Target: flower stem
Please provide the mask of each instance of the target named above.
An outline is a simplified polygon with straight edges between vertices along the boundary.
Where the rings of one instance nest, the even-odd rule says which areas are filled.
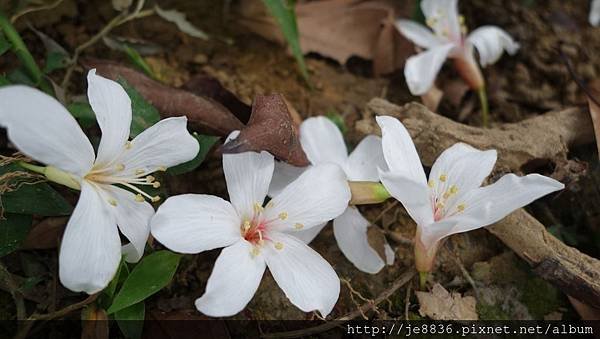
[[[46,169],[46,167],[39,166],[30,164],[26,162],[22,161],[18,161],[17,164],[22,167],[31,171],[45,175]]]
[[[350,204],[353,205],[374,204],[383,202],[392,196],[390,194],[380,182],[357,181],[349,181],[348,184],[349,184],[352,196],[351,199]]]
[[[483,127],[488,129],[489,125],[489,109],[487,97],[486,90],[485,86],[481,86],[477,91],[479,98],[481,107],[482,119]]]
[[[428,276],[428,272],[419,272],[419,286],[421,291],[424,291],[426,288],[426,284]]]

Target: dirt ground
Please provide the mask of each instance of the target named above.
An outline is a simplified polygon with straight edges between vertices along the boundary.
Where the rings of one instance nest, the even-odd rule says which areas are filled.
[[[236,23],[236,1],[160,1],[162,8],[175,8],[186,13],[190,21],[213,36],[208,42],[191,38],[178,31],[175,26],[153,17],[137,20],[115,30],[112,35],[147,41],[160,47],[158,52],[147,57],[148,63],[171,85],[180,86],[193,75],[202,72],[214,77],[249,105],[256,94],[283,93],[303,118],[335,112],[342,116],[348,129],[347,142],[355,146],[361,135],[354,130],[354,122],[362,118],[366,103],[376,96],[398,104],[420,99],[410,96],[401,71],[378,78],[371,76],[371,62],[354,58],[346,66],[318,55],[309,55],[307,62],[313,89],[308,88],[296,69],[296,64],[283,47],[251,33]],[[600,59],[596,56],[600,46],[600,30],[587,24],[588,5],[582,2],[475,0],[461,1],[460,7],[468,26],[473,28],[486,24],[497,25],[507,30],[522,46],[514,57],[504,56],[499,62],[482,70],[487,81],[492,124],[517,121],[555,109],[587,105],[586,99],[565,67],[565,57],[573,64],[575,72],[586,81],[598,78]],[[563,292],[535,276],[527,266],[496,238],[483,229],[451,237],[440,252],[433,278],[449,290],[478,297],[477,311],[481,319],[572,319],[578,317]],[[597,154],[591,145],[574,149],[570,157],[588,165],[588,170],[555,199],[542,199],[527,208],[556,235],[567,243],[594,257],[600,257],[600,178]],[[327,227],[312,244],[332,265],[343,281],[340,300],[331,315],[334,319],[354,310],[368,299],[373,299],[413,263],[411,244],[388,238],[396,254],[396,262],[376,275],[361,273],[346,260],[336,246],[331,227]],[[25,27],[27,21],[71,50],[99,30],[115,14],[108,1],[65,1],[60,6],[47,12],[30,14],[17,25],[34,54],[42,59],[44,52],[35,35]],[[156,317],[202,317],[194,310],[193,301],[202,294],[218,250],[193,256],[184,256],[174,282],[147,302],[146,313]],[[237,315],[238,319],[312,319],[316,315],[303,313],[291,305],[267,272],[257,293],[245,311]],[[56,284],[56,250],[22,251],[11,255],[11,263],[18,274],[27,275],[23,262],[32,262],[55,281],[41,282],[37,288],[41,296],[55,298],[49,303],[55,307],[80,299]],[[464,93],[451,67],[443,67],[437,84],[451,96],[442,100],[438,113],[467,124],[480,125],[477,97],[472,93]],[[187,192],[216,194],[227,197],[219,155],[213,152],[207,161],[195,172],[170,179],[168,189],[172,195]],[[389,201],[381,205],[361,207],[368,219],[402,239],[412,239],[416,227],[399,204]],[[413,284],[409,284],[380,305],[373,317],[381,319],[420,319]],[[128,62],[122,53],[112,51],[100,42],[82,55]],[[71,82],[71,93],[83,94],[83,73],[78,71]],[[11,295],[1,292],[0,306],[4,315],[13,313]],[[9,69],[17,62],[9,57],[1,57],[0,71]],[[553,170],[541,167],[530,170],[547,174]],[[476,290],[470,281],[476,281]]]

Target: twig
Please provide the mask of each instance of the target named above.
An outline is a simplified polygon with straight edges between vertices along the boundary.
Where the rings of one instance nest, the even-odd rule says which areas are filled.
[[[58,6],[64,0],[56,0],[56,1],[50,4],[32,7],[28,7],[19,12],[15,13],[10,19],[13,24],[21,17],[29,13],[31,13],[44,10],[49,10],[54,8]]]
[[[411,280],[416,274],[414,267],[412,267],[405,272],[392,283],[390,287],[385,290],[376,298],[372,302],[368,302],[362,305],[360,308],[334,320],[317,326],[306,329],[284,332],[268,333],[262,334],[262,338],[295,338],[304,336],[308,336],[327,331],[335,327],[340,325],[341,322],[347,322],[355,318],[368,311],[388,298],[392,295],[399,289]]]
[[[87,41],[77,47],[74,52],[73,56],[70,61],[70,64],[66,71],[65,77],[61,83],[61,88],[66,88],[66,86],[69,82],[79,57],[83,51],[93,45],[109,33],[113,29],[132,20],[146,17],[152,15],[155,11],[154,9],[142,10],[145,0],[139,0],[133,13],[123,12],[115,17],[101,30]]]
[[[76,310],[80,309],[93,302],[99,297],[99,293],[90,295],[90,296],[82,301],[68,306],[64,308],[57,311],[45,314],[33,314],[29,317],[26,320],[25,326],[18,332],[14,339],[22,339],[26,337],[29,332],[35,321],[45,321],[60,318]]]
[[[340,281],[344,283],[346,285],[350,292],[350,296],[353,302],[357,307],[358,310],[361,311],[361,315],[363,319],[368,320],[368,318],[364,312],[362,312],[358,302],[354,299],[355,294],[358,298],[367,303],[373,303],[372,299],[365,298],[362,294],[354,289],[350,283],[349,279],[341,278]],[[374,309],[378,314],[379,312],[375,306]]]
[[[409,321],[409,315],[410,301],[410,297],[412,289],[412,281],[410,281],[409,286],[408,284],[405,300],[405,320]]]

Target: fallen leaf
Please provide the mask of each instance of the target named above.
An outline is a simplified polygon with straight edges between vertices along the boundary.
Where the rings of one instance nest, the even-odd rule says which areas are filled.
[[[590,321],[591,320],[600,320],[600,309],[592,307],[568,295],[568,298],[574,308],[580,316],[582,320]]]
[[[588,87],[589,92],[588,95],[588,101],[590,114],[592,118],[594,129],[595,138],[596,138],[597,149],[600,155],[600,101],[600,80],[594,80]]]
[[[122,77],[139,92],[142,96],[159,110],[162,118],[181,116],[186,116],[191,130],[204,134],[226,136],[233,131],[242,129],[243,125],[227,108],[212,99],[199,96],[184,90],[167,86],[160,83],[135,70],[110,61],[94,59],[89,59],[82,63],[86,68],[97,68],[98,74],[114,80]]]
[[[309,163],[304,152],[301,147],[298,136],[298,129],[292,118],[285,100],[281,94],[273,94],[275,95],[256,96],[252,108],[251,116],[247,126],[241,129],[239,136],[235,139],[224,144],[221,149],[223,153],[238,153],[250,151],[259,152],[264,150],[272,154],[277,158],[287,162],[295,166],[307,166]]]
[[[192,77],[183,87],[185,89],[192,93],[212,99],[220,103],[232,112],[241,122],[246,123],[249,121],[251,110],[251,106],[243,102],[234,94],[227,89],[215,78],[206,74],[199,74]]]
[[[297,22],[300,35],[300,43],[302,50],[305,54],[313,52],[332,58],[341,63],[345,63],[351,56],[356,56],[373,61],[373,69],[375,74],[385,74],[402,67],[406,59],[413,52],[410,43],[401,36],[394,26],[394,22],[397,17],[409,17],[412,11],[413,6],[412,2],[399,4],[392,1],[380,0],[363,1],[359,0],[326,0],[297,3],[296,8]],[[275,21],[268,13],[260,0],[247,0],[240,2],[240,23],[255,33],[260,35],[267,39],[283,44],[284,39]]]
[[[419,291],[415,292],[420,304],[419,313],[423,316],[427,316],[434,320],[478,320],[478,315],[476,311],[476,299],[471,296],[462,297],[459,293],[450,293],[439,284],[435,284],[430,292],[423,292]]]
[[[59,244],[67,222],[70,217],[48,217],[43,219],[33,227],[25,239],[22,246],[23,249],[50,249],[57,248]]]
[[[158,15],[164,19],[175,24],[179,30],[193,37],[198,38],[205,40],[209,40],[209,35],[194,26],[186,19],[185,14],[176,10],[165,10],[156,5],[155,10]]]

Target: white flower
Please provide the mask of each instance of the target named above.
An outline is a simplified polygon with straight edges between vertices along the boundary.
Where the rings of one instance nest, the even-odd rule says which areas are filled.
[[[415,95],[422,95],[430,89],[446,58],[453,58],[458,71],[472,89],[478,89],[483,86],[483,79],[474,58],[473,46],[479,51],[480,62],[482,66],[495,63],[505,50],[511,55],[517,52],[519,45],[501,28],[494,26],[484,26],[480,27],[467,36],[463,17],[458,14],[457,0],[423,0],[420,5],[427,24],[433,31],[415,22],[401,19],[396,22],[396,26],[404,36],[426,51],[411,57],[407,60],[404,70],[406,80],[411,93]]]
[[[306,312],[317,310],[324,316],[330,313],[338,298],[340,289],[339,279],[331,266],[318,253],[292,235],[300,230],[312,228],[341,214],[346,208],[350,198],[350,192],[343,173],[337,166],[329,165],[316,166],[305,172],[279,194],[263,206],[274,168],[274,157],[266,152],[258,153],[223,154],[223,168],[231,203],[218,197],[209,195],[190,194],[171,197],[161,205],[151,222],[151,231],[154,237],[169,249],[183,253],[195,253],[223,247],[207,283],[206,291],[195,303],[198,310],[210,316],[228,316],[236,314],[246,306],[256,291],[267,266],[276,282],[294,305]]]
[[[593,26],[598,26],[600,23],[600,0],[592,0],[589,15],[589,23]]]
[[[344,171],[347,180],[356,181],[379,181],[377,167],[385,167],[381,144],[381,138],[377,136],[366,136],[349,156],[342,134],[335,124],[325,117],[313,117],[305,120],[300,127],[300,141],[303,149],[312,165],[317,165],[329,163],[337,165]],[[377,273],[384,267],[385,263],[377,252],[370,246],[367,236],[367,230],[370,225],[369,221],[365,219],[357,208],[349,206],[343,214],[333,220],[334,235],[341,251],[359,270],[373,274]],[[277,162],[269,191],[270,196],[276,195],[309,167],[303,168],[295,167],[283,162]],[[310,243],[328,223],[324,223],[305,231],[299,232],[295,235],[306,243]],[[394,260],[394,252],[386,242],[384,246],[387,263],[391,265]]]
[[[430,272],[440,240],[450,235],[475,229],[495,223],[513,211],[547,194],[564,188],[563,184],[553,179],[537,174],[531,174],[521,177],[509,173],[491,185],[480,187],[485,178],[490,174],[496,161],[497,155],[495,150],[481,151],[462,143],[457,143],[443,152],[433,165],[427,180],[417,152],[410,136],[405,128],[397,119],[386,116],[378,116],[377,121],[382,131],[383,152],[390,172],[379,172],[382,182],[391,195],[402,203],[417,225],[417,236],[415,250],[418,271]]]
[[[132,115],[130,100],[123,88],[116,82],[97,76],[92,69],[88,74],[88,97],[102,131],[102,135],[96,157],[92,145],[70,113],[55,99],[33,88],[22,86],[11,86],[0,88],[0,124],[8,129],[8,137],[19,150],[28,156],[47,165],[45,173],[49,178],[75,189],[81,189],[79,200],[66,228],[61,244],[59,259],[59,273],[61,284],[74,291],[84,291],[90,294],[100,291],[108,284],[117,270],[122,252],[119,229],[131,243],[122,248],[127,261],[137,261],[142,256],[149,231],[149,221],[154,212],[153,208],[144,198],[154,201],[159,198],[150,196],[133,185],[159,186],[150,173],[193,159],[199,149],[198,143],[186,130],[186,117],[164,119],[141,133],[133,141],[128,141]]]

